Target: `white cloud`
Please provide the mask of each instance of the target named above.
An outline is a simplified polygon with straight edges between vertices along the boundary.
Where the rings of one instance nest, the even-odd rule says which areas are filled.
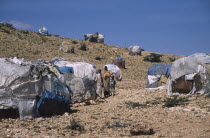
[[[11,24],[16,28],[19,29],[24,29],[25,30],[35,28],[33,26],[22,22],[11,20],[13,21],[8,22]]]

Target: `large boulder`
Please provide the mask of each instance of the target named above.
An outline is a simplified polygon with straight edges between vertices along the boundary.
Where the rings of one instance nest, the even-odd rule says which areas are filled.
[[[59,50],[65,53],[74,53],[74,46],[72,46],[69,42],[63,41],[62,44],[61,44],[59,49],[61,49]]]

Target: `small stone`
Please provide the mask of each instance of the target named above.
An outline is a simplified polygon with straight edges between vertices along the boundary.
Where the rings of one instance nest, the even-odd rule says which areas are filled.
[[[181,110],[184,110],[182,111],[188,112],[192,110],[186,108]]]
[[[137,124],[133,126],[130,130],[130,134],[133,135],[150,135],[154,134],[154,132],[153,128],[148,128],[144,126],[141,125],[141,124]]]
[[[37,118],[34,120],[37,122],[44,121],[45,119],[41,117]]]
[[[66,112],[64,115],[65,116],[69,116],[69,113]]]

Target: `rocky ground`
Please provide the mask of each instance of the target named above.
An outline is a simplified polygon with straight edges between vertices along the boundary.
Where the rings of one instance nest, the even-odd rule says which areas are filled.
[[[98,101],[89,103],[88,102],[75,104],[71,107],[72,112],[59,116],[55,116],[47,118],[25,119],[0,119],[0,137],[94,137],[163,137],[170,138],[168,137],[201,138],[210,138],[210,96],[208,95],[180,96],[183,97],[188,97],[189,101],[183,104],[168,108],[169,107],[163,107],[164,103],[163,101],[167,98],[166,94],[166,90],[152,89],[145,89],[147,77],[147,70],[153,63],[143,61],[143,57],[152,52],[143,51],[142,56],[129,56],[127,53],[127,49],[108,45],[93,43],[54,36],[41,36],[34,32],[22,31],[0,26],[0,49],[1,53],[0,57],[12,57],[16,56],[30,60],[44,59],[49,60],[55,57],[63,57],[70,61],[85,61],[94,64],[97,68],[101,68],[106,64],[110,63],[110,57],[123,56],[126,60],[126,69],[122,69],[123,79],[121,82],[117,82],[117,95],[109,97],[105,99],[99,99]],[[63,53],[59,50],[59,45],[65,40],[75,46],[75,54]],[[163,54],[161,60],[162,62],[171,63],[170,58],[179,59],[181,56]],[[88,51],[82,51],[78,49],[81,43],[85,43],[88,48]],[[94,59],[98,56],[102,57],[101,61],[96,60]],[[138,132],[142,135],[133,135]],[[72,41],[78,41],[76,43]]]
[[[205,138],[210,137],[210,109],[209,98],[205,98],[205,96],[190,96],[188,104],[167,108],[163,108],[163,101],[166,97],[166,90],[131,89],[129,90],[121,89],[117,89],[117,95],[112,97],[112,96],[105,99],[101,99],[95,103],[90,105],[83,103],[73,105],[71,114],[66,113],[61,116],[55,116],[47,118],[25,119],[1,119],[0,129],[1,131],[0,137],[97,137],[140,137],[131,135],[130,130],[137,129],[142,126],[146,132],[151,128],[154,130],[154,134],[148,135],[141,135],[141,137],[173,137],[196,138]],[[139,104],[136,106],[131,106],[132,102]]]

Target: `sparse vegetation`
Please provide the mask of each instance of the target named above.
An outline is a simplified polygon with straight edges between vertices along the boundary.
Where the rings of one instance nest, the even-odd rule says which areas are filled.
[[[87,50],[86,44],[85,43],[81,43],[80,46],[80,48],[78,49],[85,51]]]
[[[109,121],[107,122],[105,122],[105,127],[109,128],[120,127],[126,127],[127,125],[123,123],[119,122],[110,123]]]
[[[72,44],[77,44],[78,43],[75,39],[74,41],[73,39]]]
[[[67,129],[75,130],[80,131],[80,132],[86,130],[83,128],[85,127],[81,125],[78,123],[79,122],[74,119],[76,118],[71,118],[70,123],[66,128]]]
[[[210,98],[210,93],[209,93],[207,94],[206,94],[205,98]]]
[[[11,29],[15,29],[12,24],[6,23],[8,22],[4,22],[0,23],[0,29],[4,27],[7,27]]]
[[[151,135],[155,133],[153,129],[154,128],[147,128],[147,127],[140,124],[136,124],[135,126],[134,124],[130,130],[130,134],[133,135]]]
[[[21,30],[21,32],[25,34],[29,34],[29,31],[25,30]]]
[[[172,62],[174,62],[176,59],[173,57],[174,58],[170,57],[169,56],[169,60]]]
[[[146,101],[146,104],[155,105],[160,104],[161,103],[160,99],[154,99],[156,100]]]
[[[164,55],[154,53],[150,53],[150,55],[149,55],[145,57],[144,56],[144,61],[155,62],[160,62],[161,61],[160,58]]]
[[[166,98],[163,102],[163,104],[164,102],[163,107],[173,107],[177,105],[183,105],[187,104],[188,100],[189,101],[188,97],[182,97],[174,96],[171,98]]]
[[[95,60],[97,60],[101,61],[102,59],[102,58],[97,56],[96,58],[95,56]]]
[[[129,108],[145,108],[146,106],[146,104],[137,102],[129,101],[124,103],[127,104],[125,105]]]

